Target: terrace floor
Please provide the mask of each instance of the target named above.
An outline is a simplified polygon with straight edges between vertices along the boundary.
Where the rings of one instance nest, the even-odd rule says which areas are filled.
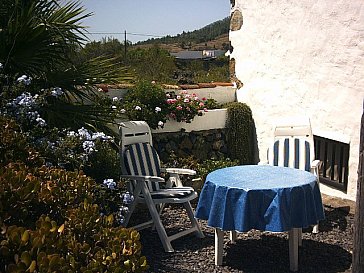
[[[210,273],[214,272],[251,273],[280,273],[289,272],[288,237],[287,233],[274,233],[252,230],[245,233],[238,233],[237,242],[229,243],[226,235],[224,249],[223,266],[214,266],[214,230],[206,226],[206,221],[200,221],[201,225],[206,238],[199,239],[191,235],[183,237],[171,243],[176,251],[172,253],[165,253],[156,232],[149,229],[141,231],[142,252],[147,258],[150,268],[150,272],[177,272],[181,273],[196,272]],[[355,203],[351,201],[331,197],[323,195],[326,219],[320,223],[320,233],[312,234],[310,229],[303,230],[303,244],[299,251],[299,272],[311,273],[318,273],[351,272],[351,266],[353,242],[353,227]],[[162,216],[167,227],[167,233],[171,233],[183,227],[183,222],[188,218],[179,207],[167,207]]]

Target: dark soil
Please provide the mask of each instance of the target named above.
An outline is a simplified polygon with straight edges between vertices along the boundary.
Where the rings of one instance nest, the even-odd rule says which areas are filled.
[[[228,234],[225,235],[223,266],[214,266],[214,229],[207,227],[205,220],[200,222],[205,238],[201,239],[191,235],[180,238],[172,242],[175,253],[165,253],[156,231],[149,229],[141,231],[141,242],[143,246],[142,253],[146,256],[151,272],[179,272],[183,273],[196,272],[203,272],[207,273],[218,272],[261,273],[280,273],[289,272],[288,233],[272,233],[253,230],[245,233],[238,233],[236,242],[232,243],[228,241]],[[312,234],[310,229],[303,230],[303,243],[299,250],[299,272],[316,273],[351,272],[352,251],[353,245],[353,227],[354,217],[346,208],[336,208],[325,206],[326,219],[320,222],[320,233]],[[186,226],[185,222],[187,217],[183,210],[178,206],[169,207],[163,211],[162,219],[168,234],[172,234]]]

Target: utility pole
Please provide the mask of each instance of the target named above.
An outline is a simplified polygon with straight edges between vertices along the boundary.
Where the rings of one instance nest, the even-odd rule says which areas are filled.
[[[353,254],[352,273],[364,273],[364,101],[363,104],[363,112],[361,120],[360,140],[359,155],[358,177],[357,186],[356,209],[355,213],[354,232],[354,245]]]
[[[124,34],[124,60],[126,66],[127,63],[127,33],[125,29]]]

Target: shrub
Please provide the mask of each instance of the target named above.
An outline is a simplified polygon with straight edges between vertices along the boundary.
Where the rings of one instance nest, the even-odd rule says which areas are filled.
[[[12,119],[6,118],[0,115],[0,167],[6,165],[11,162],[21,161],[26,163],[32,166],[40,166],[43,162],[39,156],[39,153],[33,148],[29,145],[27,137],[21,132],[20,128],[16,122]]]
[[[244,103],[234,102],[227,105],[227,114],[228,114],[226,126],[227,130],[227,142],[230,153],[230,157],[233,159],[238,159],[241,164],[254,164],[254,153],[253,132],[254,124],[250,107]]]
[[[0,225],[3,231],[0,235],[1,244],[0,251],[0,272],[15,272],[21,271],[40,272],[133,272],[141,272],[147,269],[145,257],[141,256],[141,246],[139,240],[139,234],[135,231],[117,226],[114,214],[106,215],[101,213],[99,205],[91,202],[100,198],[94,198],[99,186],[90,178],[81,173],[71,172],[61,169],[43,167],[37,168],[30,168],[21,163],[13,163],[0,169]],[[123,202],[119,200],[119,205]]]
[[[196,171],[196,176],[192,180],[190,176],[188,177],[182,177],[183,184],[187,186],[192,186],[196,191],[201,191],[207,175],[211,172],[218,169],[228,167],[240,165],[238,160],[232,160],[228,158],[219,160],[215,159],[211,159],[200,162],[192,156],[187,157],[183,158],[184,157],[178,157],[173,153],[171,153],[170,160],[163,163],[165,167],[183,168],[192,169]]]
[[[136,84],[128,93],[124,98],[123,106],[126,114],[130,120],[142,120],[147,121],[148,125],[152,128],[156,128],[163,125],[166,121],[166,116],[168,112],[167,107],[165,93],[163,89],[159,86],[155,84],[145,81],[141,81]]]
[[[179,122],[191,122],[196,115],[202,115],[208,108],[213,109],[219,106],[214,99],[201,99],[195,94],[188,94],[187,91],[182,91],[177,95],[172,92],[166,94],[163,89],[158,85],[146,82],[139,82],[124,98],[123,110],[130,120],[145,120],[151,128],[155,129],[159,127],[163,127],[164,123],[169,119],[175,120]]]
[[[115,228],[111,227],[112,218],[99,215],[97,206],[85,203],[70,211],[66,223],[59,224],[47,216],[41,216],[37,221],[35,230],[14,226],[7,227],[1,242],[1,271],[12,272],[106,272],[143,272],[148,268],[145,257],[141,256],[141,248],[138,232],[120,227]]]

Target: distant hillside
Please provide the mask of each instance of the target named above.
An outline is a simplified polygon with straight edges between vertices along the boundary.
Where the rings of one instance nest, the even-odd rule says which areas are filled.
[[[151,45],[157,44],[171,52],[175,52],[186,49],[194,50],[205,49],[227,49],[229,44],[228,37],[230,19],[231,18],[227,17],[223,19],[215,22],[204,27],[200,29],[189,32],[184,32],[175,36],[167,36],[160,38],[155,38],[149,39],[145,41],[136,43],[134,46],[137,47],[148,47]]]

